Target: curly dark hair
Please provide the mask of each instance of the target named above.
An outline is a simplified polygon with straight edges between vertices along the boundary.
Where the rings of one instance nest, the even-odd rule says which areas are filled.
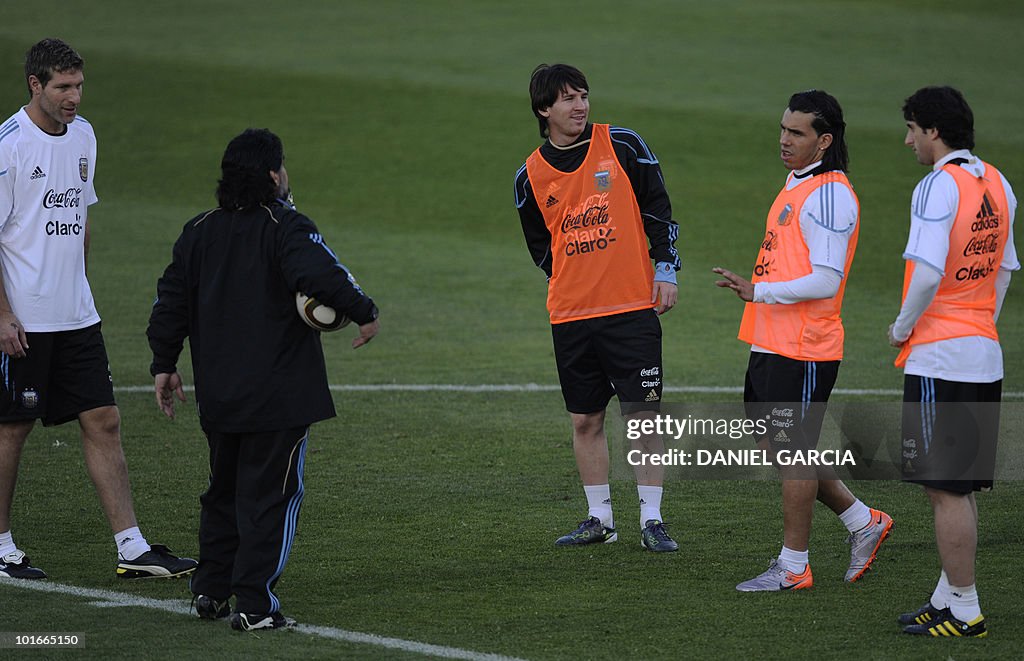
[[[975,145],[974,138],[974,123],[973,112],[961,92],[953,87],[945,86],[929,86],[920,89],[911,96],[906,99],[902,109],[905,120],[914,122],[923,129],[937,128],[940,139],[951,149],[973,149]]]
[[[27,52],[25,58],[25,76],[30,98],[32,93],[29,81],[30,76],[35,76],[40,82],[44,88],[55,73],[77,72],[84,69],[84,60],[72,47],[60,39],[52,38],[46,38],[33,45]]]
[[[532,71],[529,89],[533,112],[539,123],[540,136],[544,138],[548,137],[548,120],[541,115],[539,111],[551,107],[556,101],[564,89],[569,88],[584,91],[590,91],[585,75],[578,69],[568,64],[540,64]]]
[[[277,197],[277,185],[271,177],[270,172],[280,170],[284,160],[283,145],[279,137],[267,129],[249,128],[231,140],[224,153],[221,163],[222,177],[219,181],[216,196],[220,207],[228,209],[248,208],[273,202]]]
[[[808,113],[814,116],[812,126],[818,136],[830,133],[833,137],[832,142],[823,156],[823,165],[828,170],[848,171],[849,163],[848,150],[845,139],[845,123],[842,109],[838,101],[825,91],[813,89],[793,94],[788,103],[789,111]]]

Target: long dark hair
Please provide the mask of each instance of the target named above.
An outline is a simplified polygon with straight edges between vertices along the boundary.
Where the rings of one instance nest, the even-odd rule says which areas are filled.
[[[812,126],[818,135],[831,134],[833,138],[823,157],[823,164],[826,169],[847,172],[849,164],[849,157],[845,137],[845,125],[842,108],[836,99],[824,91],[812,89],[792,95],[788,105],[789,111],[808,113],[814,116]]]
[[[216,193],[219,207],[229,209],[247,208],[273,202],[277,196],[277,185],[271,177],[270,172],[280,170],[283,162],[283,146],[280,138],[267,129],[257,129],[249,128],[229,142],[221,162],[222,177],[219,181]]]

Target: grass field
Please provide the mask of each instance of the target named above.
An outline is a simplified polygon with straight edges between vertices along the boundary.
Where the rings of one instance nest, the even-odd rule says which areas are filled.
[[[927,500],[907,484],[866,480],[852,485],[863,500],[892,514],[898,525],[873,574],[852,587],[841,582],[848,554],[842,524],[819,510],[810,547],[816,586],[804,595],[740,595],[733,586],[760,570],[781,544],[778,483],[763,481],[698,481],[669,483],[663,510],[684,550],[667,558],[645,553],[629,531],[613,546],[565,553],[551,543],[585,513],[560,395],[552,391],[443,392],[428,385],[556,384],[541,275],[527,256],[512,198],[513,173],[539,141],[526,90],[530,70],[539,62],[568,61],[583,68],[591,84],[592,119],[637,129],[658,154],[681,229],[680,305],[663,319],[668,386],[741,386],[747,347],[734,339],[741,309],[734,296],[713,287],[712,265],[748,271],[762,237],[764,214],[786,175],[777,155],[778,119],[791,92],[816,86],[835,94],[846,110],[852,179],[862,204],[862,232],[843,310],[848,342],[838,388],[888,391],[902,387],[884,332],[898,311],[910,193],[925,171],[903,144],[902,100],[923,84],[948,83],[962,88],[976,113],[978,153],[1024,190],[1024,91],[1014,74],[1024,58],[1024,9],[1016,1],[840,1],[587,3],[577,9],[536,2],[226,2],[96,0],[49,10],[22,0],[7,0],[0,21],[0,108],[9,115],[27,100],[21,67],[23,52],[41,36],[61,36],[87,59],[82,115],[94,124],[100,145],[89,270],[118,387],[149,386],[145,327],[156,284],[183,222],[212,203],[220,156],[227,141],[247,126],[267,126],[283,137],[296,200],[382,308],[382,335],[354,354],[345,332],[324,339],[332,383],[424,387],[335,392],[340,417],[315,427],[307,464],[307,494],[291,561],[278,589],[286,613],[304,624],[488,654],[525,658],[1020,659],[1024,481],[1007,480],[981,499],[978,587],[992,633],[986,640],[938,641],[901,638],[893,616],[922,603],[939,573]],[[13,513],[15,538],[56,585],[73,586],[80,594],[42,592],[0,584],[4,632],[74,631],[85,634],[85,649],[15,651],[26,658],[410,658],[419,653],[317,635],[311,630],[247,637],[143,602],[188,604],[185,582],[122,583],[115,578],[112,540],[84,469],[74,426],[35,430],[25,451]],[[194,554],[199,494],[206,484],[205,443],[190,405],[174,423],[161,419],[147,391],[119,394],[137,511],[148,538]],[[1024,298],[1016,281],[1000,318],[1008,393],[1024,392]],[[621,531],[633,527],[635,491],[628,480],[615,480],[612,488]],[[135,605],[100,608],[87,590],[124,592]],[[738,394],[673,392],[668,401],[726,401]]]

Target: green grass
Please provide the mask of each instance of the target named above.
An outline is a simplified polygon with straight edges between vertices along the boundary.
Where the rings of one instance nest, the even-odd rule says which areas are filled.
[[[862,231],[844,308],[848,342],[838,388],[900,388],[884,331],[898,311],[910,193],[924,171],[903,144],[902,100],[921,85],[947,82],[962,87],[977,113],[978,151],[1024,191],[1024,93],[1011,74],[1024,57],[1024,12],[1016,2],[904,2],[592,2],[577,8],[537,2],[164,2],[93,1],[56,13],[19,0],[5,2],[0,27],[0,107],[9,113],[26,100],[20,65],[26,47],[43,35],[63,36],[87,58],[83,114],[97,128],[99,151],[90,271],[117,386],[150,384],[145,327],[156,283],[183,222],[212,204],[220,154],[228,140],[246,126],[267,126],[283,137],[296,199],[382,308],[382,336],[357,353],[348,349],[349,330],[324,341],[332,382],[364,384],[556,383],[541,274],[529,261],[512,201],[512,175],[538,141],[526,91],[529,72],[540,61],[575,62],[589,75],[593,117],[641,132],[659,156],[681,230],[680,306],[663,318],[667,385],[740,386],[748,349],[735,339],[741,307],[735,297],[713,287],[712,265],[747,271],[763,234],[764,214],[786,175],[777,158],[777,124],[789,93],[815,86],[836,94],[846,110],[854,185],[862,203]],[[993,634],[987,641],[923,641],[900,638],[893,615],[920,604],[938,575],[928,505],[915,488],[890,482],[857,482],[857,494],[894,515],[898,527],[875,572],[860,585],[844,586],[845,532],[832,515],[817,512],[811,550],[817,586],[808,595],[739,595],[732,590],[777,551],[782,531],[777,482],[671,482],[664,509],[685,551],[667,558],[644,554],[632,533],[607,548],[558,553],[551,540],[580,518],[584,504],[571,455],[568,424],[558,393],[345,392],[336,394],[340,418],[316,426],[307,466],[307,496],[290,565],[278,588],[287,613],[301,622],[528,658],[591,657],[1017,659],[1024,628],[1016,614],[1024,482],[1007,481],[982,498],[978,585]],[[109,531],[84,471],[75,426],[35,430],[25,451],[13,515],[16,539],[57,582],[166,599],[188,597],[185,583],[123,584],[115,579]],[[181,658],[204,654],[277,658],[410,657],[401,653],[299,635],[245,637],[159,610],[89,607],[88,600],[0,587],[8,631],[84,631],[88,648],[66,653],[73,658]],[[124,434],[139,518],[149,538],[194,553],[199,494],[205,485],[205,444],[190,406],[172,423],[160,418],[148,394],[121,394]],[[1024,391],[1024,309],[1018,282],[1012,285],[1000,323],[1006,363],[1005,391]],[[633,526],[635,495],[628,479],[612,483],[621,527]]]

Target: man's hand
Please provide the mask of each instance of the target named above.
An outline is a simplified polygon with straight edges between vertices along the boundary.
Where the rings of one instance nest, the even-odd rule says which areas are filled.
[[[186,401],[181,379],[180,374],[176,373],[160,373],[155,376],[155,389],[157,405],[162,412],[170,419],[174,419],[175,415],[175,405],[174,400],[175,396],[181,403]]]
[[[658,315],[664,314],[675,306],[678,300],[678,289],[677,285],[667,282],[654,281],[653,286],[651,302],[657,304],[655,310]]]
[[[352,348],[356,349],[370,342],[379,332],[379,323],[378,319],[373,321],[359,326],[359,335],[352,340]]]
[[[748,280],[726,269],[720,267],[716,267],[711,270],[726,279],[717,281],[714,284],[719,287],[732,289],[737,295],[741,299],[748,302],[752,302],[754,293],[754,285]]]
[[[895,326],[895,322],[889,325],[888,332],[888,338],[890,345],[897,348],[901,348],[909,337],[901,340],[896,337],[894,333]]]
[[[27,342],[27,337],[22,325],[11,310],[0,312],[0,349],[3,353],[12,357],[19,358],[24,357],[29,346]]]

